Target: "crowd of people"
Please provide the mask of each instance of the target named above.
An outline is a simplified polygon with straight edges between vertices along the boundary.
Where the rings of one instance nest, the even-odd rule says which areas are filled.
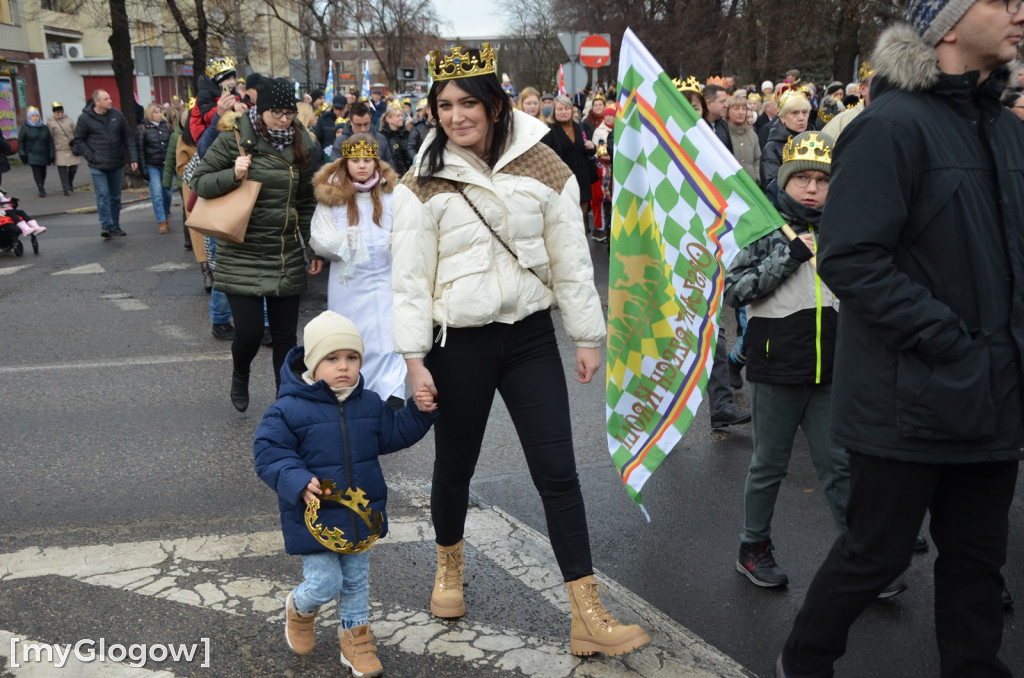
[[[576,655],[629,653],[651,641],[642,627],[620,623],[600,602],[571,432],[568,395],[551,312],[556,303],[575,352],[576,381],[590,383],[598,370],[605,326],[587,240],[609,242],[617,96],[608,86],[566,97],[524,86],[516,95],[497,76],[494,51],[487,46],[431,53],[432,87],[418,100],[313,91],[298,100],[291,80],[252,73],[240,79],[230,58],[210,59],[193,101],[146,106],[134,134],[103,89],[96,91],[76,122],[54,101],[49,121],[33,108],[19,135],[19,150],[44,197],[47,166],[56,164],[65,194],[73,190],[79,157],[87,159],[104,239],[125,235],[119,222],[122,172],[126,164],[147,176],[158,233],[168,233],[172,190],[180,185],[186,217],[197,199],[228,195],[246,180],[261,182],[243,242],[218,241],[185,229],[185,246],[197,256],[215,338],[232,341],[229,401],[239,412],[248,409],[251,366],[261,345],[272,346],[276,401],[256,429],[254,456],[257,473],[277,493],[287,553],[302,556],[304,581],[286,598],[286,640],[295,653],[312,651],[318,608],[337,599],[341,661],[358,675],[382,675],[369,622],[368,549],[387,532],[386,483],[377,457],[415,444],[433,426],[435,451],[430,508],[438,555],[429,610],[443,620],[466,615],[464,543],[469,490],[495,394],[503,398],[543,505],[552,547],[571,607],[570,651]],[[919,533],[927,510],[935,548],[936,626],[944,675],[1011,675],[998,659],[1002,607],[1013,605],[1000,573],[1006,556],[1007,516],[1024,444],[1023,299],[1012,283],[1024,275],[1023,188],[1013,155],[1024,145],[1024,69],[1010,70],[1024,23],[1022,0],[963,2],[910,0],[905,24],[888,29],[854,82],[816,86],[791,69],[781,81],[739,86],[730,78],[675,79],[680,95],[783,215],[790,230],[774,232],[741,249],[726,277],[724,301],[736,310],[738,340],[730,351],[721,330],[707,395],[714,429],[751,422],[753,444],[736,569],[758,587],[780,588],[789,582],[775,558],[770,526],[798,428],[802,429],[839,537],[814,580],[777,664],[777,678],[827,675],[844,650],[849,626],[872,600],[898,595],[912,552],[930,547]],[[297,344],[300,298],[323,268],[329,269],[327,309],[303,328],[303,346]],[[745,373],[751,387],[751,412],[732,404]]]

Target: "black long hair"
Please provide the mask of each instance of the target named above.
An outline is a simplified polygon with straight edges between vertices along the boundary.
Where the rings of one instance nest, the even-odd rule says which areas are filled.
[[[428,103],[435,120],[440,120],[438,112],[437,101],[440,91],[451,82],[454,82],[469,95],[479,99],[485,108],[488,118],[492,123],[493,134],[490,155],[487,161],[490,167],[495,165],[512,134],[513,126],[513,112],[495,74],[486,74],[477,76],[434,82],[428,96]],[[449,139],[442,126],[438,121],[433,140],[426,150],[426,160],[418,175],[419,183],[425,183],[444,167],[443,153]],[[473,56],[479,56],[479,50],[467,48],[466,52]]]

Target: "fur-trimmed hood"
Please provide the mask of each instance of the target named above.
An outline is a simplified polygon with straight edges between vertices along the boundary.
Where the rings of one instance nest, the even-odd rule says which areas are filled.
[[[236,125],[237,120],[244,114],[235,111],[231,111],[221,116],[218,120],[217,129],[222,132],[232,130]]]
[[[938,67],[937,55],[934,48],[928,46],[920,37],[910,24],[900,23],[888,28],[881,34],[871,59],[877,74],[899,89],[909,91],[926,91],[937,83],[941,72]]]
[[[335,173],[341,168],[346,159],[342,158],[324,165],[313,177],[314,195],[318,203],[331,207],[345,206],[355,193],[355,188],[349,181],[342,184],[340,178],[334,178]],[[380,161],[380,185],[382,193],[391,193],[398,182],[398,178],[396,174],[386,162]]]
[[[938,59],[935,49],[928,46],[910,24],[898,23],[886,29],[880,36],[870,60],[876,70],[876,74],[900,90],[916,92],[929,90],[937,84],[942,74],[938,66]],[[996,77],[1002,78],[1013,71],[1007,67],[993,72]],[[1001,84],[1005,85],[1005,79]]]

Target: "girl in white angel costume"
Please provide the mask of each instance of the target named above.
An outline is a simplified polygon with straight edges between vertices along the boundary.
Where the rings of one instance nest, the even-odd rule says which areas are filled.
[[[392,192],[398,181],[397,175],[388,164],[380,159],[377,141],[367,133],[356,133],[342,144],[342,158],[323,166],[314,177],[314,191],[318,203],[311,223],[311,243],[317,254],[331,260],[328,287],[328,308],[352,320],[357,326],[364,340],[364,360],[361,372],[366,382],[364,386],[386,398],[393,407],[401,407],[404,401],[406,372],[405,360],[394,351],[392,311],[393,298],[391,276]]]

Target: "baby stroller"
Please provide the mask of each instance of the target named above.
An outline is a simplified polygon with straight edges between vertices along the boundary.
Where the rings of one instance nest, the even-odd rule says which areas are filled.
[[[22,235],[29,236],[34,254],[39,254],[39,245],[37,235],[45,232],[46,228],[41,226],[24,212],[18,208],[18,198],[6,195],[0,190],[0,252],[12,252],[17,256],[22,256],[24,252],[24,246],[20,239]]]

